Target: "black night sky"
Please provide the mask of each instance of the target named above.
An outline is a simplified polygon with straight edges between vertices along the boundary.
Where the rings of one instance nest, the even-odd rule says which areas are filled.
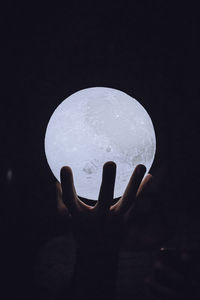
[[[199,94],[199,27],[197,7],[188,4],[165,1],[130,1],[126,3],[72,1],[62,6],[58,4],[38,5],[12,3],[4,4],[1,13],[1,71],[2,75],[1,102],[1,139],[0,176],[2,189],[0,206],[2,221],[2,243],[3,257],[2,270],[5,280],[5,299],[11,299],[19,294],[22,299],[34,299],[34,276],[32,271],[40,246],[64,233],[63,225],[56,214],[55,191],[55,180],[47,164],[44,152],[44,135],[49,118],[60,102],[73,93],[84,88],[98,86],[112,87],[123,91],[137,99],[147,110],[153,121],[157,139],[157,152],[151,172],[154,176],[167,172],[165,199],[169,199],[167,206],[171,220],[170,232],[176,232],[176,224],[182,229],[181,236],[186,239],[189,247],[199,247],[200,236],[199,213]],[[8,170],[12,171],[12,180],[9,181]],[[46,295],[43,299],[55,299]]]

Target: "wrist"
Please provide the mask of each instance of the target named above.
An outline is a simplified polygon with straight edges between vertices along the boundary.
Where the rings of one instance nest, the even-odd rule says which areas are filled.
[[[87,299],[101,299],[105,296],[105,292],[112,300],[115,292],[115,288],[118,268],[118,258],[119,252],[109,248],[102,247],[98,248],[97,246],[90,248],[85,245],[78,245],[77,250],[76,265],[74,277],[76,283],[75,286],[79,287],[77,292],[82,300],[82,296],[87,296]]]
[[[119,250],[118,248],[111,247],[110,245],[106,245],[103,243],[91,243],[87,245],[85,244],[78,244],[77,247],[77,262],[80,266],[80,267],[84,269],[90,270],[94,269],[96,271],[98,267],[98,271],[101,272],[101,270],[106,270],[111,269],[115,270],[118,264]]]

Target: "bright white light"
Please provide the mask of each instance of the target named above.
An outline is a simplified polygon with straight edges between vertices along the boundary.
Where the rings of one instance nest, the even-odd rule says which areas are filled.
[[[62,102],[56,109],[51,117],[47,127],[45,139],[45,151],[48,163],[55,177],[60,181],[60,168],[67,165],[72,168],[75,186],[78,195],[85,198],[97,200],[102,176],[102,168],[104,163],[108,161],[114,161],[117,165],[117,169],[114,198],[116,198],[122,195],[133,171],[137,164],[144,164],[148,172],[152,164],[155,155],[156,145],[155,133],[152,122],[147,112],[138,101],[121,91],[115,89],[100,87],[89,88],[76,92]]]

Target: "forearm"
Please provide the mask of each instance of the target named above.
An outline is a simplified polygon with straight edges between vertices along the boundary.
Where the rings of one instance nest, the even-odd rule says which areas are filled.
[[[77,249],[77,257],[75,271],[73,281],[74,299],[83,299],[84,297],[89,300],[90,299],[102,299],[106,296],[110,299],[114,299],[117,274],[118,264],[118,250],[107,248],[103,246],[98,245],[98,248],[96,245],[92,247],[88,247],[82,246]]]

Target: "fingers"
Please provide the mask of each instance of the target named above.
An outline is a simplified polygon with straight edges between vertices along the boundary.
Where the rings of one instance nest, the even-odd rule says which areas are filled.
[[[57,200],[58,205],[59,204],[63,203],[62,198],[62,190],[61,185],[57,180],[56,184],[56,188]]]
[[[58,182],[56,182],[56,186],[57,202],[57,207],[59,214],[63,215],[64,216],[68,216],[69,214],[68,210],[66,206],[63,202],[62,195],[62,191],[61,184]]]
[[[144,215],[148,212],[150,212],[150,208],[152,205],[152,201],[151,192],[150,190],[152,185],[153,177],[151,174],[147,174],[143,180],[142,181],[138,189],[136,194],[136,198],[135,205],[132,205],[130,208],[127,212],[126,219],[128,221],[133,221],[133,219],[135,216],[136,210],[141,216],[141,214]],[[150,198],[149,196],[150,194]]]
[[[72,171],[70,167],[66,166],[61,169],[61,174],[60,172],[61,178],[61,183],[63,195],[63,200],[66,205],[68,208],[71,214],[73,214],[77,212],[77,206],[78,198],[75,189],[73,181],[73,176]]]
[[[114,208],[118,213],[123,214],[128,210],[135,201],[137,192],[143,177],[146,171],[146,167],[145,166],[140,164],[141,165],[136,166],[136,167],[131,177],[124,193],[122,197],[115,206],[115,208]]]
[[[116,174],[116,165],[114,162],[110,161],[104,164],[103,168],[102,181],[99,194],[97,205],[98,208],[104,210],[109,208],[113,199],[114,191],[115,180]]]
[[[134,207],[133,204],[128,211],[126,217],[127,221],[132,221],[133,217],[135,217],[135,215],[136,211],[141,214],[142,213],[143,215],[149,211],[150,211],[150,208],[152,200],[148,198],[149,193],[149,190],[152,183],[153,178],[151,174],[147,174],[141,183],[137,191],[136,195],[136,199]]]
[[[142,181],[138,189],[136,196],[138,197],[142,197],[148,190],[152,182],[153,178],[154,177],[150,174],[147,174],[143,180]]]

